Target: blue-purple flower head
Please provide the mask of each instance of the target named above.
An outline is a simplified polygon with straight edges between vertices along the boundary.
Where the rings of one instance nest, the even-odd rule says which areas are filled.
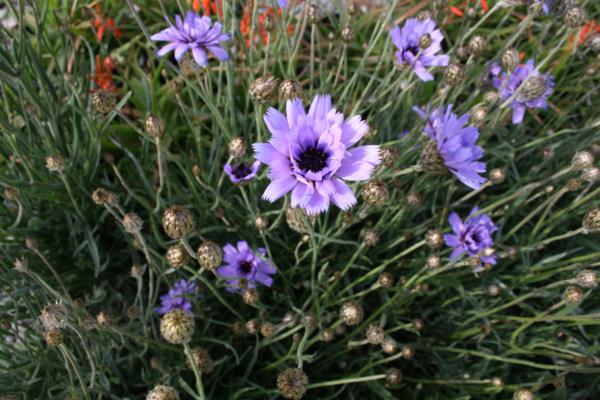
[[[291,205],[305,210],[308,214],[313,215],[326,211],[331,203],[345,211],[357,203],[351,188],[343,181],[360,181],[369,179],[375,168],[380,163],[379,146],[368,145],[351,148],[368,132],[368,126],[358,115],[345,119],[343,114],[332,108],[331,99],[329,95],[315,97],[307,114],[300,99],[287,100],[286,115],[273,108],[268,109],[264,119],[272,136],[268,143],[257,143],[253,146],[256,158],[269,166],[268,176],[272,181],[263,194],[263,199],[273,202],[291,191]]]
[[[416,112],[427,121],[424,131],[431,141],[424,149],[420,162],[422,168],[428,173],[425,163],[438,163],[443,162],[443,166],[459,179],[463,183],[473,189],[479,189],[486,179],[479,174],[486,171],[486,163],[479,161],[484,155],[483,149],[476,145],[479,134],[478,128],[468,126],[469,114],[459,117],[452,112],[452,105],[449,105],[446,110],[439,108],[432,110],[415,108]]]
[[[495,76],[492,81],[494,86],[499,90],[500,94],[503,99],[512,99],[510,106],[512,110],[512,120],[513,124],[520,124],[523,120],[526,109],[538,108],[547,109],[547,100],[553,91],[554,83],[553,78],[551,74],[543,74],[536,70],[534,61],[530,59],[525,64],[517,66],[509,76],[506,72],[502,72],[500,67],[496,64],[492,66],[491,73]]]
[[[160,58],[173,50],[177,61],[181,60],[187,51],[191,51],[194,59],[199,66],[204,66],[208,64],[208,53],[211,53],[221,61],[225,61],[229,59],[228,53],[222,46],[222,42],[230,40],[230,35],[222,32],[223,27],[219,22],[212,23],[210,18],[205,16],[200,16],[190,10],[183,20],[180,15],[176,15],[175,20],[175,25],[170,24],[170,26],[160,32],[153,35],[151,39],[155,41],[169,42],[156,53]]]
[[[483,262],[487,264],[496,264],[496,256],[493,250],[493,235],[498,229],[487,214],[475,215],[479,212],[479,208],[475,207],[465,221],[462,221],[460,217],[455,213],[451,213],[448,220],[454,233],[444,235],[445,243],[454,249],[450,256],[450,260],[455,260],[465,254],[471,257],[478,257]]]
[[[423,82],[433,80],[433,76],[426,68],[436,66],[447,66],[449,62],[449,55],[438,54],[441,50],[441,43],[443,39],[443,34],[436,26],[435,21],[429,18],[422,21],[417,18],[409,18],[402,28],[396,26],[390,30],[390,35],[394,44],[398,49],[396,53],[398,63],[401,65],[409,65]],[[429,47],[421,48],[419,44],[421,39],[428,34],[430,41]]]
[[[161,303],[160,307],[155,308],[155,310],[159,315],[163,315],[175,309],[180,309],[192,314],[192,309],[191,298],[196,295],[197,285],[193,280],[188,281],[183,279],[174,284],[173,288],[170,288],[167,294],[160,297]]]
[[[234,291],[244,288],[255,288],[258,283],[268,287],[272,286],[273,280],[271,276],[277,272],[275,267],[268,258],[265,248],[257,248],[256,252],[251,249],[246,241],[238,241],[236,247],[229,243],[223,247],[224,253],[224,265],[217,269],[217,275],[228,281],[229,290]]]
[[[233,164],[229,163],[224,166],[224,171],[229,177],[232,183],[239,185],[242,185],[247,183],[254,179],[258,172],[261,164],[260,161],[256,161],[252,164],[248,165],[243,162],[237,164]]]

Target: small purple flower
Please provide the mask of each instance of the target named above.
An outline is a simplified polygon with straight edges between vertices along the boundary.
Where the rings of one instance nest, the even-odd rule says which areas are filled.
[[[512,120],[513,124],[520,124],[523,120],[525,112],[527,108],[536,108],[547,109],[547,100],[553,91],[554,83],[553,78],[551,74],[543,74],[536,70],[534,61],[531,58],[526,64],[517,66],[513,72],[509,75],[501,70],[497,64],[492,66],[491,73],[495,76],[492,81],[493,85],[497,88],[504,99],[512,98],[511,108],[513,109]]]
[[[175,309],[182,309],[192,315],[192,305],[190,299],[191,296],[195,295],[197,286],[193,280],[187,281],[183,279],[175,283],[176,284],[171,288],[170,288],[167,294],[160,297],[161,303],[160,307],[155,308],[155,310],[159,315],[163,315]]]
[[[288,0],[278,0],[278,6],[283,9],[287,8],[288,4]]]
[[[409,18],[401,29],[397,25],[390,30],[390,35],[394,44],[399,49],[396,53],[397,59],[399,64],[403,64],[410,65],[419,78],[423,81],[428,81],[433,80],[433,76],[426,68],[433,66],[447,66],[449,62],[449,56],[436,54],[441,50],[441,43],[443,39],[443,34],[436,26],[435,21],[429,18],[423,21],[416,18]],[[419,45],[420,38],[428,34],[432,43],[425,49],[421,49]]]
[[[450,256],[450,260],[454,261],[466,252],[470,257],[477,256],[485,263],[490,264],[496,264],[496,255],[492,252],[494,243],[492,235],[497,231],[497,227],[487,214],[476,215],[480,208],[474,207],[464,223],[456,213],[451,213],[448,219],[454,234],[448,234],[444,235],[445,243],[449,246],[454,248]]]
[[[153,35],[150,40],[170,42],[158,51],[157,55],[161,57],[174,50],[176,60],[180,61],[188,50],[191,50],[196,63],[200,66],[204,66],[208,64],[208,51],[216,56],[219,60],[224,61],[228,60],[229,56],[225,49],[224,50],[221,43],[230,39],[230,35],[226,33],[222,33],[222,26],[219,22],[212,23],[209,17],[201,17],[190,10],[182,21],[181,15],[175,15],[176,25],[171,25],[160,32]]]
[[[343,114],[332,108],[331,99],[329,95],[315,97],[307,114],[300,99],[287,100],[286,115],[273,108],[268,109],[263,119],[272,135],[269,143],[257,143],[253,145],[256,159],[270,166],[268,176],[272,181],[263,194],[263,199],[273,202],[291,191],[291,206],[302,208],[312,215],[326,211],[329,207],[330,202],[345,211],[357,203],[351,188],[343,181],[360,181],[369,179],[375,167],[380,163],[379,146],[368,145],[352,148],[368,131],[368,126],[358,115],[345,119]]]
[[[261,165],[260,161],[256,161],[251,165],[249,166],[242,162],[233,166],[229,163],[224,166],[224,171],[229,177],[232,183],[237,184],[244,184],[252,180],[257,174],[259,170]]]
[[[478,128],[466,126],[470,117],[468,113],[459,118],[456,114],[452,113],[452,105],[449,105],[445,111],[441,108],[437,108],[431,111],[429,109],[423,110],[415,107],[414,110],[423,118],[428,120],[424,132],[436,145],[445,166],[463,183],[473,189],[479,189],[486,179],[478,174],[486,171],[486,163],[478,161],[483,157],[484,152],[482,148],[476,145],[479,134]]]
[[[276,268],[267,257],[266,249],[260,248],[255,252],[251,249],[246,241],[237,241],[237,248],[230,244],[223,246],[224,254],[223,260],[225,264],[217,269],[217,275],[228,281],[229,290],[234,291],[238,290],[242,287],[255,288],[257,282],[265,286],[270,287],[273,283],[272,275],[276,274]]]

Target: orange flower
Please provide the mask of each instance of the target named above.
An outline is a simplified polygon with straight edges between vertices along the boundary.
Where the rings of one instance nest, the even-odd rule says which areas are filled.
[[[577,41],[577,45],[580,46],[584,44],[589,35],[600,32],[600,24],[597,25],[595,20],[591,20],[583,26],[580,31]],[[575,34],[571,34],[570,39],[570,49],[572,49],[575,43]]]
[[[460,8],[456,6],[450,6],[450,12],[455,15],[459,17],[464,17],[464,9],[470,6],[476,6],[478,2],[484,12],[489,12],[489,6],[487,0],[465,0],[460,4]],[[452,0],[447,1],[451,4]]]
[[[100,60],[102,59],[97,54],[95,64],[95,73],[90,79],[94,81],[99,88],[107,91],[113,93],[117,93],[119,90],[113,78],[113,72],[116,67],[111,57],[109,56],[104,58],[104,60]]]
[[[222,19],[223,17],[223,11],[222,0],[191,0],[192,4],[192,7],[197,13],[202,7],[203,11],[203,15],[206,16],[216,15]]]
[[[275,10],[274,8],[265,6],[261,3],[259,6],[259,12],[257,24],[254,34],[254,40],[252,41],[250,37],[251,29],[251,16],[254,5],[253,4],[254,0],[250,0],[244,10],[242,19],[240,21],[240,30],[242,34],[246,39],[247,46],[250,47],[253,41],[255,42],[261,37],[263,44],[266,44],[268,40],[268,33],[265,26],[265,20],[268,15],[275,17],[277,14],[282,15],[282,9]],[[294,29],[293,25],[288,25],[288,34],[293,33]]]
[[[114,36],[118,39],[122,36],[122,32],[116,25],[113,19],[109,18],[105,19],[101,8],[98,3],[94,6],[96,14],[96,17],[93,24],[96,31],[96,36],[98,41],[102,42],[105,32],[112,32]]]

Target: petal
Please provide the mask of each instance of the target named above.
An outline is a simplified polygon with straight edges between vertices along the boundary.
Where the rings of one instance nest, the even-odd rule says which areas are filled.
[[[331,97],[328,95],[317,95],[313,100],[310,107],[308,115],[316,119],[325,119],[328,113],[332,109]]]
[[[516,125],[521,123],[523,121],[525,112],[525,107],[520,105],[513,107],[512,122],[512,123]]]
[[[293,177],[291,176],[286,178],[276,179],[271,182],[263,194],[262,198],[270,202],[274,202],[294,188],[298,181]]]
[[[464,229],[464,225],[461,219],[458,215],[457,213],[453,212],[449,215],[448,220],[450,225],[452,229],[455,233],[460,234],[462,233]]]
[[[225,61],[229,60],[229,55],[226,50],[221,47],[222,46],[215,45],[211,45],[206,48],[213,54],[221,61]]]
[[[295,187],[292,192],[291,199],[291,203],[292,207],[299,207],[304,208],[310,199],[315,189],[310,185],[302,183],[298,183]]]
[[[330,196],[332,202],[338,207],[343,210],[347,210],[356,204],[357,200],[349,186],[348,187],[345,183],[338,179],[334,179],[331,181],[335,189],[335,190]]]
[[[189,48],[190,46],[187,44],[179,44],[175,49],[175,58],[177,61],[181,61],[182,58],[185,53]]]
[[[199,47],[192,48],[192,52],[194,59],[199,66],[204,66],[208,64],[208,61],[206,53],[203,49]]]
[[[369,129],[368,125],[364,122],[360,116],[354,116],[344,122],[342,126],[342,134],[341,141],[348,147],[349,147],[356,143],[367,133]]]
[[[169,43],[158,50],[156,54],[157,54],[158,57],[162,57],[178,47],[180,45],[177,43]]]
[[[296,99],[291,99],[286,102],[286,106],[287,122],[290,127],[295,126],[297,123],[299,117],[303,117],[306,115],[302,101],[298,98],[294,98]]]

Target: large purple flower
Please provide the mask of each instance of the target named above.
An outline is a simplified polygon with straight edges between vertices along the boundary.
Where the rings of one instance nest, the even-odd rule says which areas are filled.
[[[525,65],[518,65],[510,75],[501,71],[501,68],[496,64],[492,66],[491,73],[495,76],[492,81],[494,86],[498,89],[501,95],[504,99],[512,99],[511,106],[513,111],[512,118],[513,124],[520,124],[523,120],[525,112],[527,108],[547,108],[547,99],[553,91],[554,83],[552,75],[548,74],[543,74],[536,70],[534,61],[530,58]]]
[[[466,126],[470,117],[468,113],[459,118],[456,114],[452,113],[452,105],[449,105],[445,111],[441,108],[421,110],[415,106],[414,110],[427,121],[424,131],[431,141],[426,150],[435,152],[435,158],[440,159],[446,168],[451,172],[463,183],[473,189],[479,189],[486,179],[478,174],[486,171],[486,163],[478,161],[483,157],[484,152],[482,148],[476,145],[479,134],[478,128]]]
[[[240,164],[233,165],[229,163],[224,166],[224,171],[229,177],[232,183],[237,184],[244,184],[252,180],[257,174],[259,170],[261,165],[260,161],[256,161],[251,165],[249,166],[242,162],[238,163]]]
[[[276,274],[276,267],[268,260],[265,248],[260,248],[255,252],[251,249],[246,241],[238,241],[236,248],[232,244],[228,244],[223,247],[224,253],[223,259],[225,264],[217,269],[217,275],[228,281],[229,289],[233,291],[246,287],[251,288],[255,288],[257,283],[270,287],[274,281],[271,275]]]
[[[191,280],[189,282],[183,279],[175,283],[176,284],[171,288],[170,288],[167,294],[160,297],[161,301],[161,306],[154,309],[159,315],[163,315],[175,309],[181,309],[191,314],[192,312],[192,305],[190,299],[191,296],[195,295],[197,286],[195,282]]]
[[[418,76],[423,81],[428,81],[433,80],[433,76],[426,68],[433,66],[447,66],[449,62],[449,56],[436,54],[441,50],[441,43],[443,39],[443,34],[436,26],[435,21],[429,18],[423,21],[416,18],[409,18],[401,29],[397,25],[390,30],[390,35],[394,44],[399,49],[396,53],[398,63],[402,65],[410,65]],[[425,35],[429,35],[430,45],[425,49],[420,48],[419,42]]]
[[[479,208],[474,207],[467,219],[463,222],[459,216],[455,213],[451,213],[448,219],[454,234],[448,234],[444,235],[445,242],[449,246],[454,248],[450,256],[450,260],[455,260],[465,253],[472,257],[477,255],[482,262],[489,264],[496,264],[496,256],[493,250],[494,241],[492,235],[498,229],[487,214],[475,215],[479,212]]]
[[[344,181],[359,181],[369,179],[375,167],[380,163],[379,146],[373,145],[358,146],[350,150],[368,131],[368,126],[358,115],[347,119],[332,107],[330,95],[315,97],[307,114],[300,99],[287,100],[286,115],[273,108],[268,109],[264,119],[268,128],[272,135],[269,143],[257,143],[253,145],[256,159],[269,165],[269,177],[272,181],[263,194],[263,199],[273,202],[291,191],[291,206],[303,208],[312,215],[326,211],[331,202],[341,209],[346,210],[357,203],[352,191]]]
[[[157,55],[161,57],[174,50],[176,60],[180,61],[188,50],[191,50],[196,63],[201,66],[208,65],[208,56],[207,52],[214,54],[219,60],[224,61],[230,59],[227,51],[223,49],[221,42],[226,41],[230,39],[230,35],[226,33],[222,33],[222,26],[219,22],[212,23],[209,17],[201,17],[190,10],[182,21],[181,15],[175,15],[176,24],[172,25],[158,33],[153,35],[151,39],[155,41],[161,41],[170,42],[159,50]]]

